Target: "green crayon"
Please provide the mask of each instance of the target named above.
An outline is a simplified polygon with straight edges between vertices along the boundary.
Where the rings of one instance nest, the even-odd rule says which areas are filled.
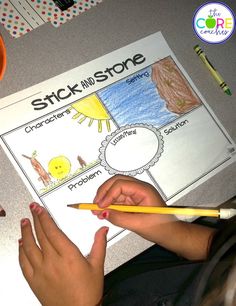
[[[202,61],[206,66],[216,81],[222,89],[226,94],[231,96],[232,94],[230,89],[222,77],[219,73],[211,63],[204,52],[200,47],[201,46],[198,45],[194,46],[194,48],[195,51]]]

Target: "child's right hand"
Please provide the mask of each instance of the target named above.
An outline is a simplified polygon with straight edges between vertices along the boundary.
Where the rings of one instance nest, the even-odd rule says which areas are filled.
[[[105,209],[102,211],[94,211],[93,213],[101,219],[106,219],[116,225],[131,230],[143,236],[147,236],[144,234],[154,225],[162,224],[170,220],[174,220],[172,216],[152,214],[134,213],[127,213],[106,209],[107,206],[111,204],[139,205],[144,206],[167,206],[157,191],[153,186],[147,183],[128,176],[116,175],[108,180],[100,186],[94,199],[94,203],[97,203],[100,207]]]
[[[139,205],[146,206],[167,206],[157,191],[152,185],[134,178],[126,176],[116,175],[101,185],[93,201],[105,210],[92,212],[101,219],[106,219],[116,225],[134,232],[146,239],[160,245],[165,248],[191,260],[201,260],[206,258],[208,253],[210,243],[215,231],[214,229],[196,224],[180,221],[173,215],[164,214],[130,213],[106,209],[107,205],[114,204]]]

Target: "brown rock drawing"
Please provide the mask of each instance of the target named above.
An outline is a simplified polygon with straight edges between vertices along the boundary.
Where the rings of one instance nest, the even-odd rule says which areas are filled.
[[[201,101],[194,92],[181,72],[171,57],[167,57],[159,61],[152,66],[152,80],[156,85],[161,98],[165,100],[167,105],[168,110],[177,114],[183,114],[200,105]]]

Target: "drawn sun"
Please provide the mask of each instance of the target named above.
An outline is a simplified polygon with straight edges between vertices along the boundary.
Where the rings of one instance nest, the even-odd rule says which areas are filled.
[[[79,119],[78,123],[80,123],[84,122],[87,117],[89,120],[88,126],[90,127],[93,123],[95,119],[96,120],[98,125],[98,132],[102,132],[102,124],[103,120],[106,124],[107,130],[109,133],[111,129],[110,126],[110,119],[111,119],[109,115],[100,101],[98,97],[94,94],[92,95],[87,97],[77,102],[73,103],[69,109],[74,109],[78,112],[71,118],[76,119],[80,118]]]

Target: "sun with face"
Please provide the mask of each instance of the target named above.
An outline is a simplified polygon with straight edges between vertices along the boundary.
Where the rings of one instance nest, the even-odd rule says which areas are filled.
[[[50,174],[50,175],[59,180],[61,180],[67,177],[70,172],[71,168],[71,164],[69,160],[69,159],[62,155],[60,156],[58,156],[51,159],[48,164],[48,170]]]
[[[89,127],[94,123],[92,122],[97,121],[98,127],[98,132],[102,132],[102,122],[105,122],[107,129],[108,133],[111,130],[110,125],[110,117],[106,110],[100,101],[98,97],[94,94],[76,102],[71,105],[70,110],[74,109],[78,112],[73,116],[73,119],[79,119],[77,123],[83,123],[86,119],[90,119],[88,125]]]

